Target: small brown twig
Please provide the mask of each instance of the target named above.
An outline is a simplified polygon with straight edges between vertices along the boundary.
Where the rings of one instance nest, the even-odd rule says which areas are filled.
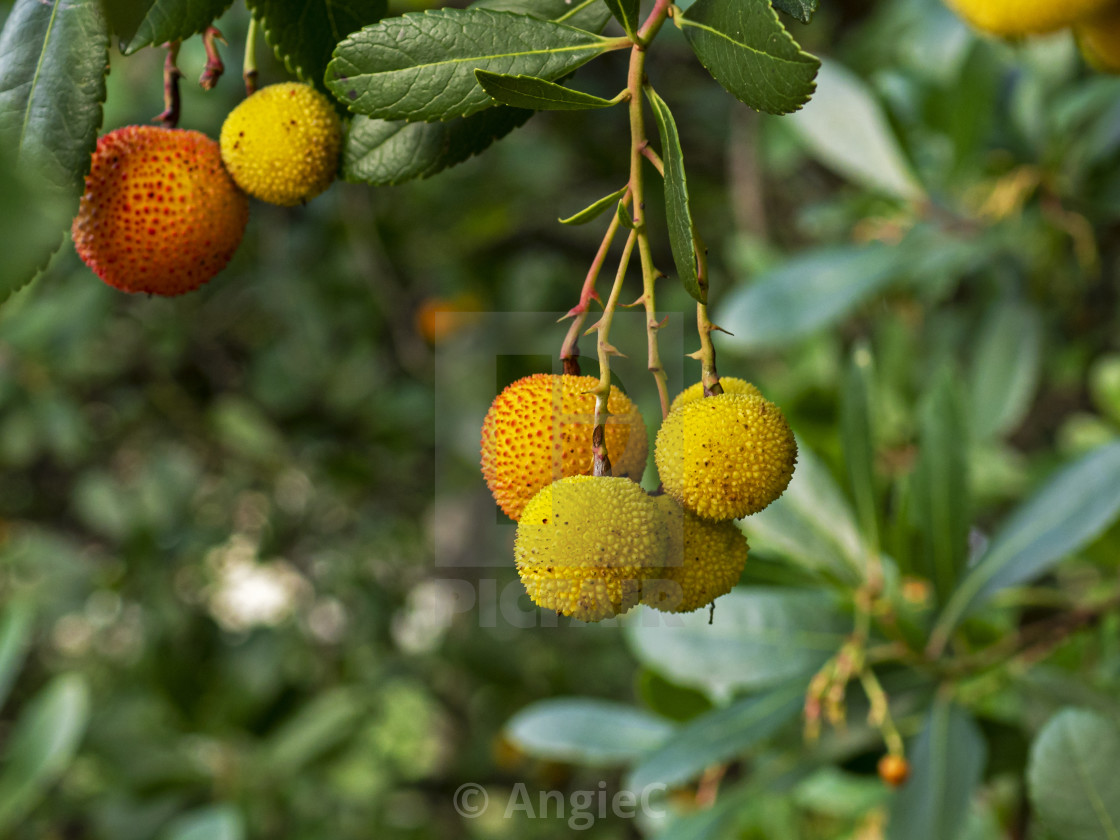
[[[225,69],[217,47],[216,42],[220,42],[224,45],[228,45],[220,31],[215,26],[208,26],[205,30],[202,37],[207,60],[204,70],[199,80],[199,84],[205,90],[211,90],[217,83]]]
[[[162,123],[165,128],[175,128],[178,124],[181,112],[181,101],[179,83],[182,73],[177,66],[177,58],[180,45],[180,41],[173,41],[165,45],[167,52],[164,65],[164,111],[152,121]]]

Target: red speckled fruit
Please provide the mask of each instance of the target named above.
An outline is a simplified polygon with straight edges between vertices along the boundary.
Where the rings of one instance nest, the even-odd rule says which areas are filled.
[[[248,198],[233,182],[223,167],[218,144],[198,131],[127,125],[99,138],[72,231],[77,254],[105,283],[128,292],[144,292],[168,296],[186,293],[206,283],[226,265],[240,243],[248,216]]]

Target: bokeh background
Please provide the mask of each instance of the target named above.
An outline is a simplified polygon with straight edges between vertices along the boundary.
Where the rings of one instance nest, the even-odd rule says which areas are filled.
[[[0,305],[0,835],[27,840],[189,840],[193,838],[554,837],[571,832],[563,819],[460,818],[451,799],[461,783],[478,782],[499,797],[522,781],[533,791],[617,788],[618,770],[529,757],[502,727],[532,701],[578,694],[639,705],[674,689],[634,656],[616,622],[588,628],[538,615],[523,595],[496,607],[489,593],[516,593],[511,527],[492,504],[477,469],[477,428],[488,401],[506,381],[553,365],[566,325],[551,322],[574,304],[602,227],[567,228],[555,221],[620,186],[628,159],[623,111],[542,114],[483,155],[427,181],[386,188],[340,183],[302,209],[254,204],[244,242],[228,268],[201,291],[173,300],[126,296],[101,284],[64,243],[41,278]],[[1015,45],[975,37],[935,0],[825,0],[811,26],[788,22],[805,48],[826,58],[821,102],[809,119],[759,117],[714,84],[668,26],[649,71],[680,125],[697,223],[712,251],[713,318],[735,334],[718,338],[721,372],[754,380],[835,475],[841,472],[838,415],[844,371],[854,347],[873,351],[879,370],[877,480],[890,487],[913,471],[921,402],[930,382],[950,371],[969,398],[971,485],[979,525],[993,521],[1057,464],[1116,436],[1120,419],[1120,80],[1091,73],[1067,34]],[[782,796],[742,812],[736,837],[854,837],[866,828],[847,796]],[[226,78],[210,93],[193,84],[205,62],[199,38],[183,44],[183,126],[217,136],[224,115],[244,95],[238,78],[248,12],[238,3],[217,23],[228,40]],[[150,121],[162,109],[161,50],[113,56],[103,128]],[[666,280],[660,306],[671,315],[664,348],[674,391],[697,378],[689,298]],[[619,320],[622,378],[657,428],[652,385],[641,371],[644,336],[639,318]],[[583,88],[610,96],[624,83],[624,58],[611,54],[578,74]],[[753,553],[744,582],[798,582],[800,573],[761,548]],[[636,837],[658,826],[607,816],[584,832],[595,838]],[[921,532],[896,508],[890,538],[899,561]],[[1091,548],[1092,560],[1116,566],[1120,537],[1115,528]],[[287,77],[261,46],[261,83]],[[683,691],[674,708],[708,708],[710,698]],[[0,193],[0,218],[16,219],[24,208]],[[854,762],[848,781],[868,779],[874,764]],[[672,266],[665,237],[657,239],[658,265]]]

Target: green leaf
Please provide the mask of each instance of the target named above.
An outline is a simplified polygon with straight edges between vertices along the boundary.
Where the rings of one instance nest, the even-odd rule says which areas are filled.
[[[863,80],[837,62],[824,60],[817,76],[817,91],[812,101],[801,111],[791,116],[788,122],[817,159],[843,176],[868,189],[907,200],[920,200],[925,194],[902,151],[879,102]]]
[[[433,123],[412,123],[401,121],[389,121],[359,116],[353,118],[344,144],[342,170],[345,179],[379,185],[392,185],[419,178],[427,178],[470,158],[527,121],[534,114],[531,110],[497,107],[463,119]]]
[[[739,587],[722,597],[715,604],[714,623],[709,625],[708,612],[703,610],[677,616],[642,608],[626,620],[627,641],[640,662],[675,682],[703,689],[715,699],[726,698],[735,690],[756,690],[771,687],[812,673],[841,646],[850,625],[831,597],[824,593],[788,589]]]
[[[349,34],[378,21],[387,14],[387,0],[246,0],[254,16],[260,21],[268,41],[286,68],[305,82],[316,86],[326,92],[324,76],[333,51],[337,44]]]
[[[887,840],[957,840],[964,826],[974,792],[979,784],[986,761],[987,748],[981,731],[967,711],[950,701],[934,701],[924,727],[909,751],[911,777],[891,803],[886,834]]]
[[[620,200],[617,205],[616,210],[616,215],[621,225],[628,230],[635,230],[636,228],[634,220],[629,210],[624,202]]]
[[[658,747],[674,730],[673,724],[635,708],[621,704],[588,698],[562,698],[537,702],[519,711],[506,725],[505,734],[512,742],[531,755],[551,760],[593,765],[609,765],[630,762]]]
[[[138,0],[131,8],[129,16],[129,28],[135,24],[135,31],[130,34],[126,32],[117,32],[121,39],[121,52],[127,55],[145,46],[158,46],[171,41],[184,40],[202,31],[230,7],[232,0]],[[114,24],[118,23],[115,15]]]
[[[978,561],[971,566],[939,617],[931,638],[931,647],[941,647],[958,623],[997,591],[1033,579],[1067,556],[1093,540],[1117,519],[1120,512],[1120,441],[1097,448],[1063,469],[1007,519]]]
[[[925,574],[932,580],[941,604],[948,599],[967,560],[969,525],[968,435],[954,376],[946,366],[935,380],[925,399],[919,418],[919,458],[912,480],[912,515],[922,539],[919,559]]]
[[[615,19],[621,24],[630,38],[636,38],[639,22],[640,0],[605,0],[606,5]]]
[[[771,0],[774,7],[794,17],[803,23],[809,23],[819,4],[819,0]]]
[[[560,224],[575,225],[580,225],[588,223],[598,217],[613,204],[622,200],[629,188],[625,186],[611,194],[607,195],[575,214],[565,219],[559,219]]]
[[[475,76],[486,93],[500,103],[515,107],[537,110],[584,110],[610,107],[619,103],[532,76],[496,74],[479,69],[475,71]]]
[[[499,73],[536,76],[550,81],[563,77],[588,61],[616,46],[616,42],[572,27],[527,16],[480,9],[445,9],[390,18],[356,32],[339,44],[327,72],[327,86],[355,113],[390,120],[444,120],[472,114],[494,105],[492,99],[479,85],[473,71],[479,68]]]
[[[1042,327],[1039,313],[1032,305],[1013,300],[999,300],[985,317],[978,339],[969,382],[972,425],[978,438],[986,439],[1013,431],[1025,417],[1038,386],[1042,352]]]
[[[0,263],[0,302],[33,279],[48,263],[52,254],[58,249],[75,211],[74,202],[71,197],[45,188],[26,172],[19,171],[13,159],[0,154],[0,252],[4,255]]]
[[[631,790],[643,790],[655,783],[676,787],[691,780],[712,765],[725,762],[745,752],[748,748],[771,735],[800,712],[804,705],[806,685],[801,681],[795,681],[768,692],[740,699],[726,707],[706,713],[678,729],[662,745],[646,756],[637,764],[623,786]]]
[[[32,626],[32,612],[28,604],[22,601],[13,601],[7,606],[0,621],[0,709],[2,707],[23,663],[30,641]]]
[[[275,733],[269,744],[269,766],[277,772],[293,776],[321,755],[337,745],[352,734],[366,708],[354,692],[342,688],[337,688],[316,696],[303,707]]]
[[[176,819],[172,824],[161,836],[162,840],[243,840],[245,833],[244,821],[238,809],[231,805],[225,804],[196,809]]]
[[[1070,708],[1058,713],[1043,727],[1032,746],[1027,770],[1030,800],[1039,815],[1062,840],[1120,840],[1120,749],[1120,732],[1115,721],[1093,711]]]
[[[79,675],[67,674],[55,678],[32,700],[17,721],[7,741],[0,782],[0,835],[4,835],[31,810],[66,768],[75,752],[85,730],[89,712],[89,693],[86,683]]]
[[[756,110],[779,114],[792,112],[806,103],[814,91],[814,78],[820,63],[816,58],[802,51],[783,26],[768,0],[698,0],[685,13],[675,18],[700,61],[716,80],[735,97]]]
[[[841,393],[841,433],[846,471],[861,526],[861,531],[873,552],[879,548],[877,504],[874,479],[875,455],[873,420],[875,413],[873,401],[874,378],[873,359],[870,348],[866,342],[860,342],[853,350]]]
[[[786,345],[838,320],[863,301],[897,278],[908,256],[906,249],[878,244],[863,246],[840,246],[820,248],[792,258],[728,295],[714,320],[733,334],[720,337],[722,345],[744,351]]]
[[[651,87],[647,86],[645,92],[650,102],[661,139],[666,213],[671,248],[678,275],[686,290],[698,302],[706,305],[708,293],[706,277],[702,282],[698,276],[693,228],[682,150],[675,121],[666,103]]]
[[[0,273],[0,301],[34,277],[61,243],[64,232],[76,211],[101,124],[108,59],[108,27],[99,0],[45,3],[38,0],[17,0],[0,32],[0,162],[0,191],[4,195],[0,221],[7,221],[0,241],[5,245]],[[18,201],[21,194],[31,198],[25,202]]]
[[[473,9],[484,9],[522,14],[563,23],[573,27],[596,33],[600,32],[612,16],[603,0],[583,0],[579,2],[572,0],[478,0],[469,7]]]
[[[742,525],[752,549],[772,553],[831,580],[852,584],[859,583],[868,552],[850,506],[824,463],[799,440],[797,466],[786,492],[766,509],[745,519]]]
[[[712,703],[704,694],[694,689],[677,685],[651,670],[642,667],[639,672],[637,683],[638,696],[643,706],[660,716],[673,721],[681,722],[690,720],[712,709]]]

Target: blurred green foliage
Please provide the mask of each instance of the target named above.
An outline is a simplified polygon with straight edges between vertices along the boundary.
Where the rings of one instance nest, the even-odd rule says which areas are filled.
[[[806,747],[797,721],[806,682],[850,632],[853,592],[870,554],[883,551],[901,633],[919,648],[980,559],[1026,528],[1039,578],[1011,577],[953,636],[963,656],[1015,635],[1024,624],[1114,597],[1120,548],[1110,461],[1120,427],[1120,80],[1090,73],[1067,35],[1010,45],[973,36],[937,1],[826,2],[797,38],[826,62],[817,99],[794,118],[763,118],[737,105],[702,72],[679,34],[667,27],[649,73],[676,115],[691,188],[691,212],[712,249],[712,318],[735,334],[718,341],[721,373],[753,379],[786,413],[804,445],[795,483],[780,503],[744,523],[753,549],[741,589],[673,627],[632,620],[585,628],[539,614],[519,591],[510,548],[513,530],[495,510],[476,468],[477,425],[496,389],[515,374],[494,359],[555,355],[564,331],[549,322],[574,304],[599,231],[555,224],[618,186],[627,161],[621,112],[541,114],[482,156],[431,180],[378,189],[340,183],[302,209],[254,205],[246,239],[230,266],[203,290],[176,300],[131,298],[100,284],[64,243],[41,278],[0,306],[0,831],[18,839],[551,837],[572,830],[563,817],[459,817],[452,797],[463,782],[479,783],[501,804],[524,782],[531,795],[665,782],[674,788],[661,819],[596,818],[587,836],[859,838],[891,837],[1062,838],[1037,821],[1021,826],[1024,796],[1060,787],[1031,749],[1074,762],[1088,731],[1109,749],[1120,710],[1120,612],[1112,607],[1061,638],[1044,663],[1013,670],[1004,658],[948,678],[892,666],[879,675],[917,771],[900,797],[873,776],[882,745],[859,686],[849,692],[849,728]],[[248,15],[236,4],[220,21],[229,76],[209,94],[193,85],[206,60],[198,38],[183,44],[183,124],[214,135],[241,94],[237,71]],[[148,121],[161,110],[160,50],[113,56],[103,128]],[[0,168],[4,261],[33,259],[53,208]],[[667,284],[658,305],[671,316],[665,355],[674,388],[698,378],[688,293]],[[634,358],[617,371],[652,423],[655,411],[640,321],[620,319],[619,342]],[[613,55],[579,72],[582,89],[612,97],[626,64]],[[474,319],[438,316],[435,340],[420,314],[440,304],[490,311]],[[946,818],[923,834],[907,833],[932,807]],[[907,585],[928,578],[934,594],[907,600]],[[262,82],[285,79],[281,64],[262,60]],[[666,237],[656,238],[658,266],[674,264]],[[1061,821],[1068,803],[1048,801],[1040,816]],[[664,224],[658,191],[650,191],[651,219]],[[714,808],[699,806],[724,774]],[[957,693],[932,702],[938,679]]]

